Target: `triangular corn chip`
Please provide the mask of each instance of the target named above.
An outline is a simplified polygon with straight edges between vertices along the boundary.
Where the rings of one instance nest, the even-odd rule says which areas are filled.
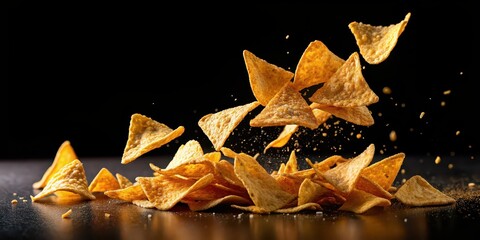
[[[404,30],[410,18],[411,14],[409,11],[402,21],[396,24],[392,24],[388,26],[375,26],[359,22],[351,22],[348,26],[356,39],[356,43],[360,50],[360,52],[364,59],[370,64],[378,64],[386,60],[397,43],[398,39]]]
[[[363,76],[358,52],[353,52],[346,61],[330,79],[329,81],[325,82],[323,86],[316,90],[309,99],[311,102],[338,107],[351,107],[366,106],[378,102],[379,98],[369,86]]]
[[[64,166],[74,160],[77,159],[77,155],[72,147],[71,142],[67,140],[63,142],[59,148],[51,165],[45,172],[41,179],[32,185],[34,189],[41,189],[46,186],[48,182],[56,172],[57,172]]]
[[[117,173],[115,174],[117,175],[115,175],[120,187],[121,188],[125,188],[133,185],[133,183],[126,177],[121,174]]]
[[[94,192],[104,192],[108,190],[112,190],[119,189],[120,185],[118,181],[112,173],[106,168],[101,168],[101,169],[94,178],[91,182],[88,188],[89,191],[93,193]]]
[[[244,50],[243,55],[245,63],[249,78],[251,89],[254,95],[257,100],[262,106],[266,106],[272,97],[288,82],[293,78],[294,74],[291,72],[282,68],[272,64],[256,56],[248,50]]]
[[[353,212],[359,214],[365,213],[367,211],[375,207],[387,207],[391,205],[391,201],[387,199],[376,196],[367,192],[361,190],[353,189],[343,205],[338,209],[341,211],[346,211]]]
[[[293,124],[310,128],[310,129],[314,129],[318,127],[317,120],[314,115],[311,108],[301,94],[293,88],[292,84],[288,81],[270,101],[260,113],[250,120],[250,126],[255,127],[282,126]]]
[[[340,163],[332,169],[326,171],[321,175],[339,191],[344,194],[347,195],[352,191],[359,177],[361,172],[365,167],[369,165],[373,158],[375,150],[375,146],[371,143],[364,151],[355,157],[347,160],[347,161]]]
[[[297,130],[299,126],[295,124],[289,124],[285,125],[282,131],[277,138],[272,141],[265,147],[264,152],[265,153],[270,148],[280,148],[284,146],[289,140],[291,137]]]
[[[111,198],[117,199],[129,202],[131,202],[135,200],[143,200],[147,199],[147,198],[141,186],[137,183],[136,183],[132,185],[124,188],[113,190],[109,190],[104,192],[104,194]]]
[[[281,187],[275,179],[252,157],[244,153],[240,153],[235,157],[234,164],[234,171],[238,178],[242,181],[256,208],[261,212],[270,212],[276,210],[285,206],[295,199],[296,196],[285,191]]]
[[[213,145],[215,150],[219,151],[226,141],[229,136],[238,125],[245,117],[248,113],[261,104],[257,101],[255,101],[250,103],[226,109],[215,113],[211,113],[204,116],[198,121],[198,125],[209,139]]]
[[[180,126],[174,130],[162,123],[156,121],[146,116],[136,113],[131,116],[128,139],[122,156],[121,163],[126,164],[132,162],[142,155],[152,150],[160,147],[183,134],[184,130],[184,126]]]
[[[402,184],[394,195],[397,200],[406,205],[411,206],[425,206],[446,205],[451,204],[456,202],[455,198],[450,197],[431,185],[429,182],[419,175],[414,175]]]
[[[32,197],[32,201],[36,201],[40,199],[48,196],[57,192],[61,194],[58,195],[68,196],[77,195],[85,199],[92,200],[96,198],[88,189],[88,185],[85,173],[82,162],[78,158],[68,163],[55,173],[45,187],[36,195]]]
[[[310,179],[309,178],[305,178],[299,188],[298,197],[298,205],[302,205],[308,203],[317,202],[319,201],[321,197],[330,192],[331,191],[324,187],[320,184],[314,182]]]
[[[173,158],[166,167],[166,169],[171,169],[195,159],[202,157],[204,154],[204,152],[200,144],[197,140],[192,139],[181,145],[177,150]]]
[[[295,150],[292,150],[290,154],[289,158],[286,164],[285,163],[285,168],[284,173],[288,173],[287,174],[298,172],[298,163],[297,158],[295,152]]]
[[[295,89],[299,91],[305,88],[315,85],[328,81],[333,74],[342,66],[345,61],[336,55],[328,49],[324,43],[318,40],[310,42],[308,46],[305,50],[298,63],[296,69],[293,83]]]
[[[392,185],[396,178],[400,170],[403,163],[405,157],[405,153],[397,153],[381,160],[369,166],[362,170],[361,175],[375,182],[381,186],[384,190],[388,190]]]
[[[370,111],[367,106],[349,107],[338,107],[314,103],[310,105],[315,109],[317,108],[330,113],[336,117],[340,118],[352,123],[363,126],[370,126],[374,124],[374,120],[372,115]]]

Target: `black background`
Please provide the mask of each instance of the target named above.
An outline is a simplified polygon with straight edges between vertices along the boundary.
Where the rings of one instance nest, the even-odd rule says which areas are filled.
[[[2,77],[2,106],[3,126],[0,159],[29,158],[52,158],[62,142],[69,139],[78,156],[121,156],[127,140],[130,117],[133,113],[142,113],[173,128],[185,126],[186,132],[173,142],[148,154],[171,154],[182,144],[191,139],[198,139],[207,151],[211,145],[196,123],[205,114],[254,101],[241,51],[247,49],[271,63],[293,71],[306,46],[313,40],[322,40],[334,54],[345,59],[358,48],[347,24],[355,21],[384,26],[400,22],[409,11],[413,15],[388,59],[379,65],[369,65],[362,60],[364,77],[380,98],[379,102],[370,106],[376,122],[369,128],[340,123],[344,132],[334,136],[339,127],[331,128],[326,138],[317,132],[304,131],[290,142],[286,149],[291,149],[295,144],[306,151],[316,151],[318,155],[329,155],[333,152],[345,154],[363,149],[372,142],[386,153],[403,151],[409,154],[443,155],[462,154],[472,156],[478,153],[477,113],[478,109],[477,37],[473,3],[441,2],[370,4],[361,3],[355,4],[240,4],[222,5],[188,4],[102,3],[65,2],[45,3],[18,1],[10,4],[3,26],[6,41],[3,50],[7,68]],[[227,141],[225,145],[239,151],[261,151],[281,128],[241,130],[249,128],[246,119]],[[388,137],[391,130],[396,130],[398,140],[392,143]],[[382,90],[386,85],[392,89],[392,95],[383,95]],[[349,133],[362,133],[363,139],[357,139]],[[286,151],[272,148],[271,153]],[[443,95],[445,90],[451,90],[451,94]],[[424,118],[420,119],[420,112],[425,112]]]

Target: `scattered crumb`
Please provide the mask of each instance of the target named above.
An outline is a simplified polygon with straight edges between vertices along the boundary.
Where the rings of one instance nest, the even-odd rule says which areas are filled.
[[[105,215],[105,218],[108,218],[112,215],[108,213],[107,213],[103,214]]]
[[[386,86],[387,87],[383,87],[382,92],[387,95],[391,94],[392,92],[391,88],[390,88]]]
[[[449,95],[451,92],[451,90],[447,90],[442,93],[445,95]]]
[[[69,218],[72,212],[72,209],[69,209],[69,210],[62,214],[61,217],[64,218]]]
[[[421,112],[420,115],[420,119],[422,119],[424,117],[425,113],[426,112]]]
[[[17,193],[15,192],[11,195],[16,196],[17,196]]]
[[[392,130],[389,135],[390,141],[394,142],[395,140],[396,142],[397,138],[396,131]]]
[[[440,155],[439,157],[438,155],[435,159],[435,164],[439,164],[441,161]]]
[[[10,202],[13,204],[17,204],[19,202],[15,199],[14,199]]]
[[[469,184],[468,182],[468,187],[471,188],[475,187],[475,183],[471,182]]]

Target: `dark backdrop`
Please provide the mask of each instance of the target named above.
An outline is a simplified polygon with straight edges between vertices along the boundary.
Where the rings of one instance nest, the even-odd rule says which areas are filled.
[[[477,44],[474,7],[457,1],[441,2],[370,4],[251,4],[213,5],[121,3],[35,3],[16,1],[9,6],[3,26],[4,50],[7,68],[2,75],[3,128],[0,158],[52,158],[63,140],[69,140],[79,156],[121,156],[127,140],[130,117],[132,113],[141,113],[172,127],[185,126],[186,132],[174,142],[148,154],[171,154],[187,140],[198,139],[207,150],[211,145],[196,123],[199,118],[208,113],[253,101],[242,53],[245,48],[269,62],[293,71],[306,46],[313,40],[321,40],[336,54],[345,59],[358,48],[348,26],[352,20],[378,25],[388,25],[400,22],[408,11],[412,13],[410,21],[389,58],[379,65],[365,65],[364,76],[371,87],[380,97],[380,101],[370,107],[375,117],[375,124],[368,128],[339,122],[340,127],[331,127],[326,138],[318,132],[307,131],[295,136],[286,149],[297,147],[327,155],[332,152],[347,153],[364,149],[368,143],[374,143],[385,153],[402,152],[418,154],[458,154],[475,155],[478,151],[477,108],[478,99]],[[225,145],[239,151],[261,150],[279,132],[279,128],[245,130],[248,126],[246,119],[227,141]],[[396,130],[397,141],[389,141],[389,132]],[[384,95],[381,90],[388,85],[392,90],[392,95]],[[355,138],[356,133],[362,133],[362,139]],[[424,118],[420,119],[420,112],[425,112]]]

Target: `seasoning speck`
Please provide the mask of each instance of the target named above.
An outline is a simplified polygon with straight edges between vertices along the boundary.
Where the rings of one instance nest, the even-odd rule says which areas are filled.
[[[10,202],[13,204],[17,204],[18,202],[18,200],[14,199]]]
[[[420,119],[422,119],[424,117],[425,113],[426,112],[421,112],[420,115]]]

